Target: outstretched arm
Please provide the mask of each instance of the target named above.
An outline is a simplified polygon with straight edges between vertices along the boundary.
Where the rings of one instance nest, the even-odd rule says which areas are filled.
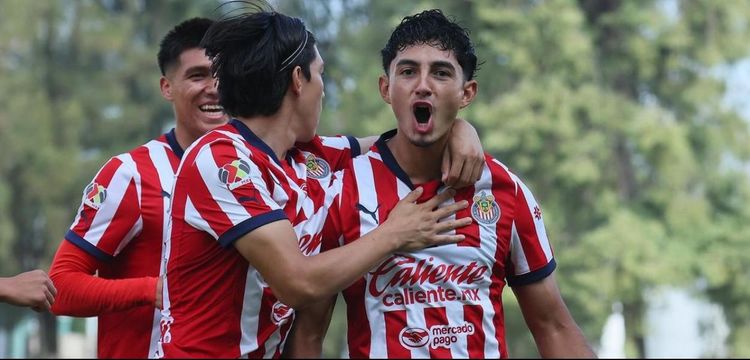
[[[59,315],[82,316],[96,316],[103,313],[124,310],[143,305],[157,305],[158,279],[154,277],[147,277],[123,279],[106,279],[95,276],[96,271],[101,265],[96,258],[64,239],[55,256],[50,271],[50,276],[58,288],[60,293],[51,309],[54,314]]]
[[[560,294],[553,274],[542,280],[526,285],[517,286],[512,288],[517,299],[527,325],[533,336],[539,352],[542,358],[597,358],[587,342],[583,334],[570,314]]]
[[[300,311],[295,311],[295,318],[293,326],[287,339],[282,358],[320,358],[322,354],[322,347],[324,339],[328,329],[335,304],[336,296],[316,303],[305,308]]]
[[[29,307],[36,311],[49,310],[55,299],[57,292],[52,282],[43,270],[32,270],[12,277],[4,278],[0,278],[0,301],[8,303],[13,305]]]

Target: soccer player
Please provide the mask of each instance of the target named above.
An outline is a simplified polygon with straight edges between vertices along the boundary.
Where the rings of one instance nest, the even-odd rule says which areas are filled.
[[[467,201],[471,206],[456,213],[455,217],[472,217],[472,224],[454,231],[466,238],[455,244],[389,256],[343,292],[347,306],[349,355],[354,358],[507,358],[502,298],[503,289],[507,283],[513,290],[542,357],[594,357],[593,353],[560,296],[553,274],[556,264],[545,230],[541,210],[528,187],[500,161],[487,154],[481,177],[474,185],[459,190],[444,205]],[[429,10],[405,18],[393,32],[381,54],[385,73],[379,80],[380,96],[390,105],[397,120],[397,129],[383,134],[369,152],[354,159],[351,168],[335,179],[332,193],[336,196],[331,205],[323,236],[323,249],[353,246],[394,216],[392,209],[418,186],[426,189],[417,203],[435,194],[445,194],[449,191],[440,180],[440,155],[457,112],[471,103],[479,89],[474,74],[477,62],[473,46],[465,30],[445,17],[440,10]],[[288,343],[287,356],[318,357],[333,305],[333,300],[300,310]]]
[[[436,208],[453,193],[448,191],[421,204],[414,203],[422,190],[414,191],[392,209],[391,219],[353,244],[318,255],[324,209],[330,204],[322,188],[329,183],[334,169],[347,162],[348,157],[325,151],[309,152],[322,144],[315,136],[322,105],[324,64],[315,44],[316,40],[299,19],[261,10],[218,21],[210,28],[202,43],[212,60],[212,70],[217,79],[221,105],[234,118],[226,125],[213,130],[186,150],[177,173],[172,198],[171,236],[164,250],[167,258],[160,357],[279,357],[295,310],[331,296],[351,283],[391,253],[456,242],[464,236],[444,233],[468,223],[468,218],[438,221],[465,207],[466,201]],[[293,146],[300,142],[309,144],[302,150]]]
[[[36,311],[49,310],[55,300],[56,289],[46,273],[42,270],[31,270],[12,277],[0,277],[0,302],[4,302],[12,305],[28,307]]]
[[[162,244],[169,219],[167,211],[175,173],[184,149],[207,131],[228,121],[219,103],[214,80],[210,74],[210,63],[199,43],[213,20],[194,17],[174,27],[163,39],[157,56],[161,72],[160,85],[162,96],[172,103],[176,123],[175,128],[155,139],[128,152],[111,158],[99,171],[85,190],[77,216],[57,251],[49,274],[59,290],[59,297],[51,309],[56,315],[99,316],[97,356],[101,358],[145,358],[153,355],[159,330],[161,286],[160,273]]]

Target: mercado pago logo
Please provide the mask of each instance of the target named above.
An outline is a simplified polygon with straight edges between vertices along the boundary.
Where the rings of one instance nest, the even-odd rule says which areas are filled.
[[[429,345],[433,349],[440,347],[448,349],[454,344],[460,342],[465,343],[467,336],[474,334],[474,325],[466,322],[456,326],[448,325],[436,325],[426,329],[415,327],[406,327],[399,332],[399,342],[405,348],[410,350],[415,349]]]
[[[377,298],[387,307],[417,304],[431,304],[457,301],[480,302],[480,284],[487,280],[485,276],[489,270],[489,266],[475,261],[464,264],[435,263],[434,257],[419,259],[407,256],[395,255],[386,260],[369,273],[368,291],[370,296]]]

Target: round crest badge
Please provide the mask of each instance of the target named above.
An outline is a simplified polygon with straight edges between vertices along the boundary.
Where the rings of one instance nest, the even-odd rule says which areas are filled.
[[[488,224],[496,223],[500,216],[501,212],[500,208],[492,194],[487,194],[483,191],[473,197],[473,203],[471,209],[472,217],[478,222]]]
[[[317,179],[321,179],[326,177],[331,174],[330,166],[324,159],[319,158],[312,154],[308,154],[305,159],[305,163],[307,168],[307,175],[312,178]]]
[[[427,330],[420,328],[405,328],[401,330],[399,336],[399,340],[402,346],[407,349],[412,349],[422,347],[428,343],[430,338]]]

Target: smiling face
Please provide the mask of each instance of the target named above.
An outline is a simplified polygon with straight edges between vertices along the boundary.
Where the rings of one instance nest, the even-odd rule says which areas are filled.
[[[463,71],[452,52],[443,50],[426,44],[416,44],[408,47],[398,53],[390,65],[388,74],[381,76],[379,82],[381,95],[386,102],[390,104],[398,122],[398,132],[407,137],[412,144],[423,147],[431,145],[445,138],[455,120],[458,110],[470,104],[476,94],[477,84],[475,80],[465,81]]]
[[[166,71],[166,75],[160,79],[160,86],[163,97],[173,103],[177,126],[183,128],[194,140],[211,130],[226,123],[228,119],[219,103],[219,99],[215,80],[210,73],[211,62],[202,49],[194,48],[185,51],[180,55],[178,63]]]

